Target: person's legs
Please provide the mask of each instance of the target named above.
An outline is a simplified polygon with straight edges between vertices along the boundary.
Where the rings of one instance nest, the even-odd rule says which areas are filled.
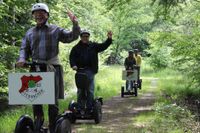
[[[77,94],[77,100],[78,106],[78,110],[84,109],[86,101],[85,98],[86,100],[85,95],[84,93],[85,93],[83,89],[78,89]]]
[[[34,123],[35,128],[34,126],[35,129],[33,129],[39,131],[42,125],[43,125],[44,119],[44,114],[42,105],[33,105],[32,107],[33,109]],[[30,72],[36,72],[36,69],[33,65],[30,70]],[[45,70],[40,70],[43,71],[47,71]]]
[[[49,105],[48,108],[49,124],[49,127],[50,133],[54,133],[55,131],[56,118],[57,118],[59,112],[58,103],[57,101],[56,104],[52,105]]]
[[[138,81],[140,78],[140,67],[138,67]]]
[[[44,120],[44,116],[43,109],[42,105],[33,105],[33,112],[34,120],[35,130],[38,130],[39,131],[41,126],[43,125]]]
[[[126,91],[131,91],[133,88],[133,81],[131,80],[126,80]]]
[[[94,73],[92,71],[88,70],[87,69],[86,73],[88,77],[89,83],[89,87],[87,91],[87,101],[86,105],[89,110],[91,110],[93,106],[94,96],[94,86],[95,88],[94,81]]]
[[[126,91],[128,91],[129,82],[128,84],[128,82],[130,81],[126,80]]]
[[[141,89],[141,85],[140,76],[140,67],[138,67],[138,84],[140,89]]]
[[[133,80],[131,80],[130,83],[131,90],[133,90],[134,83],[135,81],[133,83]]]
[[[48,111],[49,123],[49,127],[50,133],[54,133],[55,129],[55,127],[56,119],[59,113],[58,102],[59,95],[60,81],[60,79],[58,67],[55,72],[55,104],[48,105]]]

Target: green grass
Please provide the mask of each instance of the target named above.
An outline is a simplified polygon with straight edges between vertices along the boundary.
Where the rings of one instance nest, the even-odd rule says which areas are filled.
[[[147,112],[141,114],[135,118],[133,118],[133,120],[134,126],[138,133],[144,133],[148,132],[159,133],[185,133],[186,130],[188,133],[192,133],[198,131],[194,129],[197,128],[197,124],[193,119],[193,117],[189,111],[178,106],[173,104],[158,104],[156,105],[155,106],[155,111]]]
[[[95,96],[101,96],[105,99],[107,99],[120,93],[122,83],[123,84],[125,83],[122,80],[122,67],[120,66],[101,66],[101,68],[99,72],[96,76],[95,80],[96,86],[95,92]]]
[[[170,101],[164,97],[162,96],[169,96],[174,100],[180,99],[184,99],[187,95],[199,96],[200,92],[199,88],[189,88],[189,84],[191,84],[191,81],[180,73],[176,71],[170,69],[166,69],[157,71],[153,70],[147,63],[142,70],[143,75],[144,77],[144,75],[149,77],[158,78],[158,81],[157,88],[154,90],[158,97],[157,103],[155,105],[155,110],[151,112],[142,114],[135,118],[134,118],[133,122],[138,133],[144,133],[148,132],[159,133],[183,133],[186,131],[189,133],[197,132],[199,129],[198,125],[200,124],[194,120],[194,116],[190,113],[190,111],[184,108],[171,103],[173,101]]]
[[[23,114],[27,114],[31,115],[31,110],[30,106],[25,106],[27,107],[22,106],[20,107],[18,107],[14,109],[4,112],[0,114],[0,122],[1,120],[0,129],[0,133],[12,133],[14,129],[16,122],[21,115]]]
[[[158,83],[158,89],[157,94],[159,94],[161,92],[172,97],[177,98],[183,98],[183,99],[188,96],[193,96],[197,98],[199,97],[200,93],[200,87],[192,83],[191,79],[186,75],[183,75],[183,73],[173,70],[169,68],[164,69],[160,70],[155,70],[148,64],[147,64],[144,59],[143,63],[141,73],[142,71],[142,76],[146,77],[159,78]]]
[[[153,75],[156,71],[147,63],[146,62],[145,60],[142,61],[141,70],[141,75],[146,75],[144,76],[149,77],[153,76],[152,73]]]

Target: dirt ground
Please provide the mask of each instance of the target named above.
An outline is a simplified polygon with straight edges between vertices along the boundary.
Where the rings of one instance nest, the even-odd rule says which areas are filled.
[[[112,97],[110,100],[104,101],[103,110],[103,118],[101,123],[99,124],[95,124],[93,120],[88,121],[78,120],[74,126],[73,124],[73,133],[92,132],[99,133],[103,132],[103,133],[107,132],[108,133],[114,133],[133,132],[126,130],[131,126],[133,126],[134,122],[134,117],[138,116],[141,113],[147,112],[152,110],[152,106],[156,100],[155,95],[153,92],[149,91],[150,92],[143,93],[139,93],[139,97],[129,96],[124,96],[126,97],[122,98],[119,96]],[[156,86],[157,80],[155,79],[151,79],[151,84],[150,89],[155,89],[157,85]]]

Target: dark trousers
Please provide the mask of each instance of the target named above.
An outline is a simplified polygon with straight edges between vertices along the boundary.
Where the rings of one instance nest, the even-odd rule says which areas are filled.
[[[51,133],[53,133],[55,128],[56,117],[58,116],[59,110],[58,106],[58,102],[54,105],[48,105],[48,110],[49,124],[49,128]],[[41,120],[41,125],[43,124],[44,116],[43,108],[42,105],[33,105],[33,110],[34,118],[35,122],[37,120]]]
[[[89,109],[91,109],[93,107],[94,95],[94,76],[95,74],[90,70],[86,70],[85,69],[84,74],[85,72],[88,77],[89,83],[89,88],[85,90],[83,89],[78,89],[77,94],[78,95],[77,100],[79,106],[82,110],[85,106],[85,102],[86,103],[86,107]]]
[[[138,67],[138,80],[140,80],[140,67]]]
[[[60,85],[59,78],[60,80],[59,73],[59,68],[58,70],[56,66],[55,68],[56,69],[55,74],[55,102],[54,106],[52,103],[52,105],[48,105],[48,109],[49,125],[50,133],[54,133],[55,127],[56,119],[59,113],[58,102],[59,92],[59,88],[58,88]],[[41,125],[43,124],[44,118],[44,114],[42,105],[33,105],[33,109],[34,121],[36,122],[38,119],[41,120]],[[46,70],[42,68],[41,71],[46,72]],[[35,71],[33,68],[31,71]]]

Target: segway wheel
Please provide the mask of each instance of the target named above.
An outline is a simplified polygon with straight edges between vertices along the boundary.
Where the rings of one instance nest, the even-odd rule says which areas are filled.
[[[134,87],[134,93],[136,97],[138,96],[138,92],[137,87]]]
[[[70,118],[70,122],[74,124],[76,121],[76,115],[75,117],[77,106],[77,102],[73,101],[72,100],[69,104],[68,109],[69,110],[73,113],[72,114]]]
[[[124,86],[122,86],[121,89],[121,96],[123,99],[124,95]]]
[[[33,121],[28,115],[22,115],[17,122],[15,129],[15,132],[13,133],[33,133],[34,126]]]
[[[76,118],[74,114],[73,113],[70,119],[70,122],[73,124],[77,123],[76,122]]]
[[[102,119],[102,107],[100,102],[98,100],[95,104],[94,109],[94,120],[96,124],[100,123]]]
[[[56,124],[55,133],[71,133],[72,132],[71,129],[71,125],[70,121],[66,118],[64,117],[60,117],[56,122]]]

